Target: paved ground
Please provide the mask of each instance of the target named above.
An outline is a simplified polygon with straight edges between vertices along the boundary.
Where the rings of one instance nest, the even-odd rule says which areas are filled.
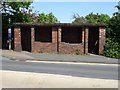
[[[81,62],[96,63],[107,63],[116,64],[118,63],[118,59],[107,58],[103,56],[93,55],[75,55],[61,54],[52,54],[38,53],[32,53],[21,51],[23,52],[16,52],[7,50],[3,50],[2,52],[2,56],[7,57],[12,59],[27,60],[32,60],[47,61],[56,61],[71,62]]]
[[[118,63],[118,60],[116,59],[107,58],[102,56],[94,55],[80,55],[82,56],[78,55],[74,55],[62,54],[38,54],[40,53],[34,54],[35,53],[29,55],[33,57],[37,59],[35,60],[41,60],[52,61],[56,61],[71,62],[81,62],[96,63],[114,63],[112,64],[117,63]]]
[[[47,64],[41,63],[40,66],[38,62],[35,64],[34,62],[34,68],[32,71],[26,72],[21,72],[20,70],[16,71],[7,71],[11,69],[10,67],[16,67],[16,69],[24,69],[31,70],[32,67],[31,66],[29,67],[33,61],[34,60],[44,61],[49,60],[47,61],[55,60],[59,61],[64,60],[72,61],[81,60],[78,62],[84,62],[83,59],[88,60],[86,62],[94,60],[96,61],[100,60],[103,61],[98,63],[115,63],[119,60],[115,59],[110,59],[100,56],[92,56],[94,55],[89,56],[85,56],[67,55],[49,54],[34,54],[26,52],[17,52],[4,50],[3,52],[2,50],[2,56],[11,58],[13,60],[7,60],[13,63],[6,66],[9,68],[5,70],[0,71],[0,74],[2,74],[2,81],[0,78],[0,85],[2,85],[4,89],[5,88],[118,88],[118,80],[109,78],[110,75],[111,78],[111,75],[117,77],[118,74],[116,74],[117,67],[115,70],[111,67],[115,65],[115,68],[117,64],[111,64],[103,65],[99,66],[95,64],[93,65],[91,63],[91,68],[89,68],[89,65],[86,65],[87,67],[82,68],[83,64],[82,66],[80,65],[80,69],[80,70],[77,69],[79,66],[78,64],[77,66],[72,69],[67,69],[67,71],[65,71],[65,67],[68,68],[69,68],[75,65],[69,65],[70,64],[63,66],[65,65],[57,64],[57,65],[53,63],[51,64]],[[85,77],[81,76],[77,77],[76,75],[70,76],[66,76],[71,73],[71,70],[80,73],[81,70],[82,72],[83,73],[88,72],[91,74],[95,73],[98,74],[103,75],[103,73],[101,72],[99,73],[100,69],[105,73],[106,73],[105,77],[109,76],[107,79],[101,79],[93,77]],[[45,72],[33,73],[34,69],[36,69],[36,67],[39,67],[37,70],[40,71],[42,70],[45,71],[53,70],[52,72],[54,72],[54,67],[58,72],[58,70],[62,70],[64,71],[69,74],[65,74],[67,75],[59,75],[54,73],[48,74]],[[2,67],[6,68],[6,67],[5,63],[3,63]],[[23,60],[23,62],[21,61],[16,61],[16,59],[21,60]],[[82,69],[90,69],[91,71],[88,70],[88,71]],[[100,68],[96,68],[94,65],[98,66]],[[27,67],[25,68],[23,67],[27,64]],[[28,60],[32,60],[32,62],[29,62]],[[16,64],[15,62],[21,62]],[[54,65],[58,67],[56,68],[54,66]],[[110,74],[112,72],[115,74]],[[26,60],[28,61],[27,63],[26,61]],[[4,61],[6,62],[5,59]],[[45,67],[47,68],[42,68]],[[86,75],[88,74],[83,74]],[[1,53],[1,49],[0,51]],[[76,68],[77,70],[75,70]],[[107,75],[108,73],[109,75]],[[73,59],[74,58],[76,59]],[[49,67],[46,67],[47,66]]]
[[[13,59],[26,60],[26,59],[30,60],[28,59],[32,60],[30,59],[36,59],[26,54],[28,52],[23,53],[25,52],[17,52],[10,50],[12,51],[7,50],[0,50],[1,51],[2,51],[2,55],[3,57],[7,57]]]
[[[57,75],[41,73],[32,73],[24,72],[8,71],[2,71],[2,87],[5,88],[118,88],[118,81],[116,80],[110,80],[90,78],[76,77],[61,75]]]
[[[114,64],[108,64],[106,65],[100,64],[94,65],[96,64],[89,64],[81,63],[77,64],[67,63],[69,64],[63,63],[58,63],[50,62],[52,63],[40,62],[36,62],[22,61],[10,60],[7,58],[2,58],[2,70],[18,71],[25,72],[42,73],[52,74],[59,75],[66,75],[70,76],[85,77],[91,78],[104,79],[110,79],[117,80],[118,78],[118,65],[116,64],[112,65]]]

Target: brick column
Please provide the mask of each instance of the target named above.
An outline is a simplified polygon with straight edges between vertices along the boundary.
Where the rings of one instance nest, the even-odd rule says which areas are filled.
[[[58,51],[57,48],[58,50],[57,43],[58,43],[57,38],[58,37],[57,34],[57,27],[52,27],[52,39],[53,49],[54,47],[53,51],[57,52]]]
[[[85,27],[84,34],[84,43],[85,41],[84,46],[84,50],[85,48],[84,53],[87,54],[88,52],[88,40],[89,28],[87,27]]]
[[[60,52],[60,47],[61,39],[62,35],[61,37],[62,28],[60,26],[58,29],[58,43],[57,48],[58,46],[58,52]]]
[[[61,42],[61,36],[62,38],[61,33],[62,30],[60,26],[58,29],[58,41]]]
[[[57,27],[52,27],[52,43],[57,43]]]
[[[105,28],[104,27],[100,27],[99,30],[99,54],[102,54],[104,49],[105,39]]]
[[[21,40],[21,32],[20,27],[16,26],[15,28],[14,26],[14,50],[16,51],[20,51],[18,52],[22,51]]]
[[[35,35],[34,31],[35,33],[34,29],[35,31],[34,27],[31,27],[31,52],[34,52],[34,45]]]
[[[84,35],[85,33],[84,28],[82,28],[82,43],[84,43]]]
[[[82,47],[81,50],[82,48],[82,53],[86,54],[85,53],[85,31],[84,27],[80,30],[82,30]]]

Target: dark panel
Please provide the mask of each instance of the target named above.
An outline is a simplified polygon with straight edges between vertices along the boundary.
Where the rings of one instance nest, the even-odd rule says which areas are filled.
[[[29,51],[30,53],[31,49],[31,28],[29,27],[21,27],[21,38],[22,50],[25,51]]]
[[[62,36],[62,42],[71,43],[82,43],[82,30],[79,29],[81,28],[75,28],[71,27],[73,28],[67,27],[66,28],[62,28],[62,34],[61,32]]]
[[[52,42],[52,28],[50,27],[37,27],[35,30],[35,41],[46,42]]]
[[[92,27],[89,28],[88,42],[88,51],[89,53],[98,54],[99,52],[99,28],[95,27],[94,28]]]

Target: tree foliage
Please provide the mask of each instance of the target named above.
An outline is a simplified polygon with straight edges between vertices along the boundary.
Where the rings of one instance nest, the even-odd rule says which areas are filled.
[[[1,7],[3,17],[6,16],[12,19],[11,20],[12,22],[10,23],[16,22],[29,22],[30,20],[30,15],[27,13],[30,13],[30,10],[28,10],[32,2],[3,2],[2,5],[2,9]]]
[[[44,13],[40,13],[38,16],[38,22],[41,23],[57,23],[58,22],[57,18],[53,15],[53,13],[46,14]]]
[[[101,14],[97,13],[98,14],[91,13],[89,14],[84,17],[79,15],[80,14],[73,15],[74,20],[75,19],[72,23],[79,24],[107,24],[108,23],[110,19],[109,15],[105,14]]]
[[[89,23],[94,24],[107,24],[109,22],[110,18],[107,14],[102,14],[96,13],[98,14],[91,13],[89,14],[85,17]]]
[[[74,14],[73,17],[74,21],[71,23],[76,24],[87,24],[88,22],[86,18],[82,16],[81,16],[78,14]]]
[[[1,10],[2,14],[2,18],[3,32],[11,25],[13,24],[11,23],[20,22],[28,22],[32,21],[31,16],[30,12],[31,14],[31,9],[30,11],[29,7],[32,2],[3,2],[1,3],[2,5]],[[10,17],[11,21],[11,22],[8,21]],[[5,26],[7,27],[4,27]]]
[[[120,42],[120,14],[117,14],[113,15],[113,16],[110,20],[108,24],[108,27],[111,29],[107,31],[107,37],[113,38],[119,42]]]
[[[114,13],[112,18],[110,20],[108,24],[108,27],[106,31],[106,39],[107,37],[106,41],[104,53],[104,55],[109,57],[116,58],[120,58],[120,13],[119,12],[115,12],[117,13]],[[119,9],[120,9],[118,5],[117,7]]]
[[[44,13],[38,14],[39,13],[35,11],[34,13],[31,7],[30,9],[30,6],[32,2],[3,2],[2,5],[3,7],[1,8],[2,12],[3,19],[5,17],[8,21],[8,17],[12,19],[11,20],[12,22],[10,23],[21,22],[34,22],[38,23],[36,22],[43,23],[54,23],[58,21],[56,17],[51,13],[47,14]]]
[[[116,42],[117,41],[113,38],[106,38],[105,48],[104,51],[104,55],[111,58],[120,58],[120,43]]]

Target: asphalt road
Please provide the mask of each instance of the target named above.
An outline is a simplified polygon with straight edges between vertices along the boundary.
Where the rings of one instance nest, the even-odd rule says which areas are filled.
[[[96,65],[80,64],[72,64],[56,63],[51,63],[35,62],[30,62],[20,61],[10,60],[7,58],[2,58],[2,70],[18,71],[27,72],[43,73],[52,74],[67,75],[81,77],[95,78],[104,79],[112,79],[117,80],[118,78],[118,68],[117,66],[109,65]]]

